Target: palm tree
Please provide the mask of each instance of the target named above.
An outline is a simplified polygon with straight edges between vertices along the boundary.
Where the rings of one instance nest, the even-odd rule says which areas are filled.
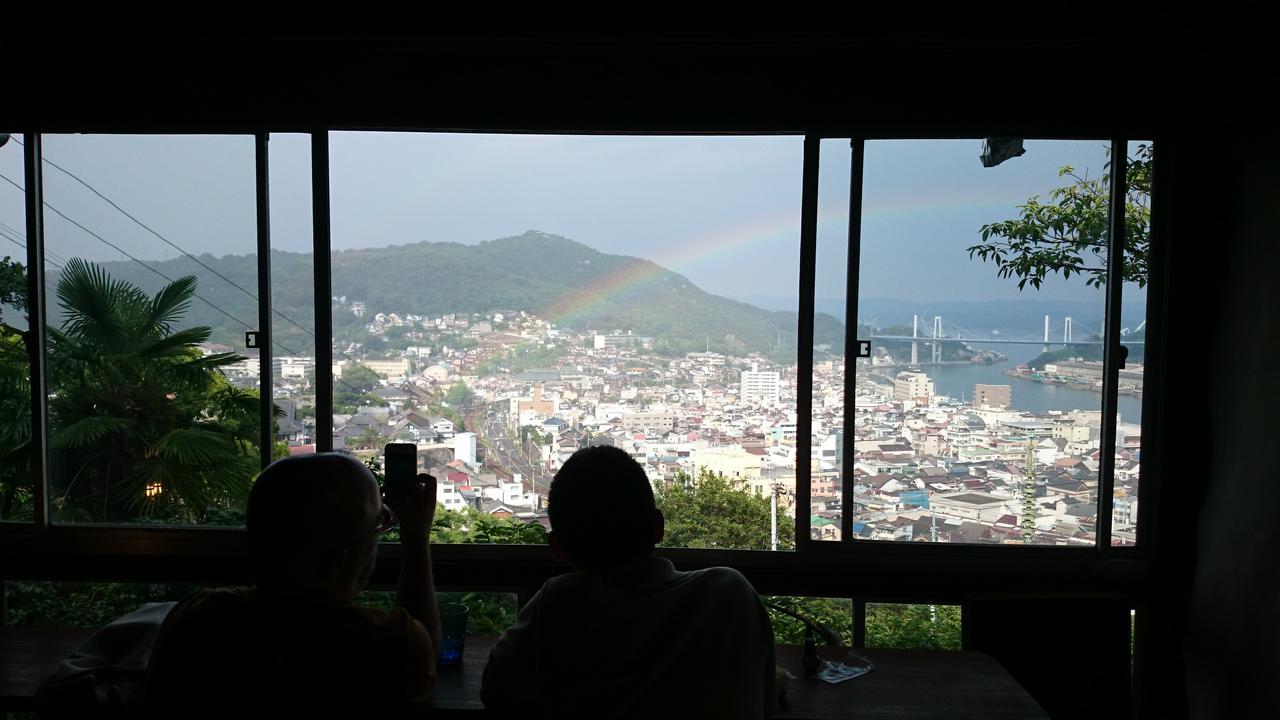
[[[152,296],[126,282],[113,279],[97,265],[74,258],[63,267],[56,291],[63,318],[60,329],[49,328],[51,498],[56,517],[65,521],[115,521],[151,518],[172,521],[199,522],[209,510],[242,508],[257,467],[258,394],[232,386],[218,369],[245,358],[233,353],[202,354],[197,345],[207,340],[211,329],[203,326],[174,330],[195,295],[196,279],[190,275],[169,283]]]

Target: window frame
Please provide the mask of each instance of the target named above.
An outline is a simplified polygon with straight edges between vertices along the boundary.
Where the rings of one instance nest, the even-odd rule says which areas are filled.
[[[1134,597],[1151,570],[1152,541],[1160,532],[1152,500],[1140,503],[1135,546],[1113,548],[1110,536],[1114,456],[1099,468],[1098,524],[1093,547],[955,545],[852,540],[852,483],[844,483],[841,541],[810,540],[809,513],[796,512],[796,552],[661,548],[659,552],[686,569],[728,564],[744,572],[763,594],[847,597],[852,583],[863,585],[854,607],[869,600],[960,602],[969,594],[1017,581],[1021,590],[1122,592]],[[183,579],[248,583],[247,540],[243,528],[164,528],[80,525],[62,526],[49,523],[46,456],[47,402],[44,331],[45,327],[43,195],[39,132],[24,134],[31,333],[32,441],[35,445],[34,522],[0,524],[0,565],[4,579]],[[1095,128],[1096,133],[1028,132],[1029,128],[954,128],[928,135],[907,135],[884,128],[841,126],[771,133],[804,136],[797,364],[797,507],[808,507],[811,488],[813,330],[819,146],[822,139],[852,139],[847,317],[856,317],[861,221],[862,148],[868,139],[966,139],[996,135],[1066,139],[1113,138],[1112,193],[1123,195],[1127,137],[1149,138],[1154,147],[1150,277],[1148,283],[1146,355],[1143,402],[1144,495],[1154,499],[1160,489],[1164,353],[1163,335],[1167,268],[1166,205],[1154,189],[1167,181],[1172,150],[1167,139],[1147,128]],[[332,351],[328,133],[362,128],[333,126],[311,130],[317,415],[316,442],[320,451],[332,448],[332,363],[318,361]],[[442,588],[517,589],[523,599],[549,576],[565,571],[542,546],[436,545],[433,549]],[[207,133],[255,136],[258,223],[259,333],[262,407],[271,408],[271,326],[268,131]],[[1114,449],[1120,283],[1111,282],[1124,214],[1113,212],[1108,265],[1103,444]],[[403,558],[397,545],[382,545],[374,583],[392,583]],[[856,365],[846,362],[845,391],[856,381]],[[260,415],[263,439],[270,436],[271,412]],[[753,136],[770,132],[730,130],[719,134]],[[846,331],[846,359],[858,338]],[[686,134],[666,128],[645,135]],[[264,442],[262,463],[270,461],[270,444]],[[845,477],[854,454],[845,453]],[[455,132],[420,128],[402,130]]]

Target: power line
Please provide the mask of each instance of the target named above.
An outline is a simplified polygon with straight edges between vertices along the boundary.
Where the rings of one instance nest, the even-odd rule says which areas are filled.
[[[141,221],[76,174],[42,155],[42,161],[70,177],[136,224],[199,265],[242,292],[258,303],[262,302],[257,295],[203,262],[191,253]],[[277,309],[270,307],[271,313],[279,317],[315,339],[316,336],[314,332]],[[345,359],[361,368],[370,369],[344,351],[331,348],[331,352],[335,351]],[[301,354],[294,351],[289,351],[296,356]],[[21,141],[15,140],[21,146]]]
[[[115,249],[144,268],[171,283],[176,281],[129,253],[119,246],[109,241],[68,216],[47,202],[43,202],[44,206],[62,218],[101,242]],[[223,315],[245,327],[249,330],[254,330],[253,327],[193,291],[193,296],[199,299]],[[21,189],[19,185],[6,176],[0,173],[0,178]]]

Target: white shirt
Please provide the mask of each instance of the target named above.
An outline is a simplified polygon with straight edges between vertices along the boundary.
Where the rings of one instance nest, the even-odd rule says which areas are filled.
[[[484,673],[481,696],[487,708],[535,717],[764,718],[776,709],[775,654],[770,618],[753,588],[738,571],[723,567],[679,573],[666,558],[647,557],[628,562],[604,577],[579,572],[551,578],[520,612],[516,624],[505,632],[492,651]]]

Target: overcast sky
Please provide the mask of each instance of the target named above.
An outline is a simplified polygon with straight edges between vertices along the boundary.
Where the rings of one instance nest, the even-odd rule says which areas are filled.
[[[729,296],[767,295],[793,298],[797,295],[802,159],[801,137],[591,137],[378,133],[332,133],[331,140],[333,247],[366,247],[422,241],[480,242],[535,229],[568,237],[604,252],[645,257],[683,274],[708,291]],[[993,267],[966,256],[982,224],[1012,217],[1017,204],[1060,185],[1058,167],[1069,164],[1093,176],[1103,172],[1106,145],[1101,141],[1027,141],[1027,153],[992,169],[981,168],[979,140],[883,141],[868,143],[864,188],[861,295],[933,302],[1025,298],[1011,281],[997,278]],[[183,249],[196,254],[251,253],[255,247],[253,141],[245,136],[46,136],[45,157],[70,170]],[[97,240],[50,211],[47,232],[50,256],[124,260],[123,251],[145,260],[170,259],[179,253],[52,167],[46,169],[46,202],[103,237]],[[304,135],[275,136],[271,143],[273,246],[298,252],[311,250],[309,141]],[[818,296],[843,297],[848,200],[849,142],[833,140],[822,143]],[[1079,282],[1054,280],[1037,294],[1042,298],[1101,301],[1101,294]],[[0,222],[22,229],[21,192],[0,180]],[[0,148],[0,173],[22,184],[21,147],[14,141]],[[7,239],[1,254],[22,252]]]

